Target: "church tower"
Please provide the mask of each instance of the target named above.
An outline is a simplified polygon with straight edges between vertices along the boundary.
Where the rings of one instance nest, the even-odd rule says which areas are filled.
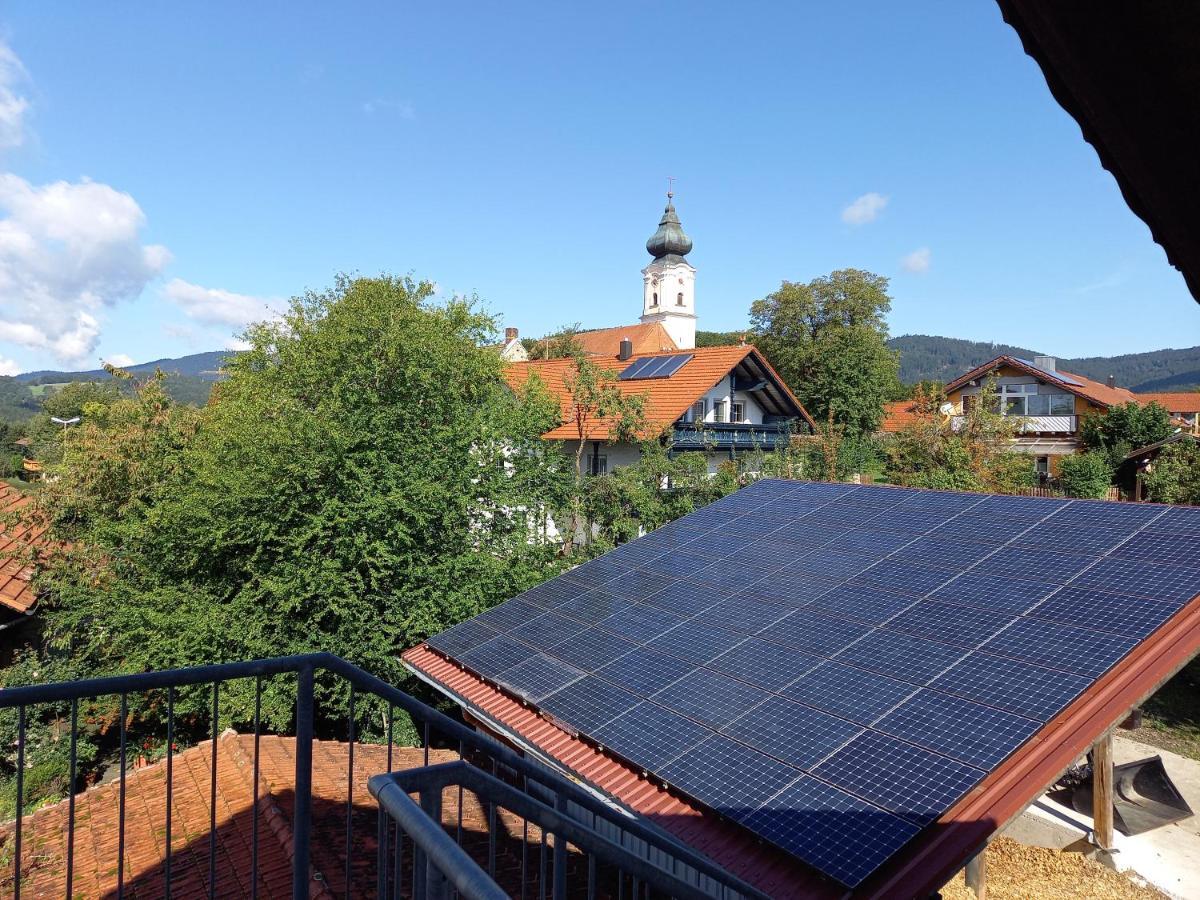
[[[644,305],[641,323],[660,322],[681,350],[695,348],[696,320],[694,288],[695,270],[684,257],[692,250],[692,241],[684,232],[672,202],[673,193],[667,192],[667,205],[657,230],[647,242],[646,248],[654,258],[642,271],[644,282]]]

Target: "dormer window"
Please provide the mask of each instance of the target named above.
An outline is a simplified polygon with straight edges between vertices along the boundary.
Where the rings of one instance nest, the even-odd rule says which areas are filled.
[[[677,306],[684,306],[684,295],[681,291],[677,295]]]

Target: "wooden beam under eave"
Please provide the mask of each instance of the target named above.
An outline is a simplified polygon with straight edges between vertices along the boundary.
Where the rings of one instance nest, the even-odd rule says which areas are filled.
[[[1093,782],[1093,798],[1094,842],[1102,851],[1111,851],[1113,847],[1113,818],[1114,814],[1113,795],[1113,774],[1112,731],[1108,730],[1094,745],[1092,756]]]

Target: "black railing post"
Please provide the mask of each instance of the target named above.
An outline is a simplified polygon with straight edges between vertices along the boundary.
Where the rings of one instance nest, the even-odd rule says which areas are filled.
[[[311,808],[312,749],[314,723],[313,694],[314,670],[311,662],[305,662],[298,670],[296,712],[295,790],[293,821],[293,900],[307,900],[309,893],[309,875]]]

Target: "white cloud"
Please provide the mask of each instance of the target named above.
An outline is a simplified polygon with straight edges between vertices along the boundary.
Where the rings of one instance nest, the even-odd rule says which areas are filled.
[[[855,225],[867,224],[875,220],[888,204],[889,198],[876,192],[869,192],[859,197],[843,209],[841,216],[843,223]]]
[[[188,317],[205,324],[243,327],[253,322],[277,317],[284,306],[281,301],[271,298],[261,298],[216,288],[208,288],[176,278],[168,282],[163,291],[165,296],[180,307]]]
[[[29,106],[28,100],[17,92],[17,87],[27,80],[27,74],[20,60],[7,44],[0,42],[0,149],[18,146],[23,143],[25,135],[24,119]]]
[[[100,333],[99,313],[105,308],[137,296],[171,259],[166,247],[141,244],[140,235],[146,217],[132,196],[88,179],[76,183],[60,181],[38,187],[9,172],[0,175],[0,233],[0,295],[5,301],[0,313],[0,340],[50,352],[64,363],[81,363],[93,353]]]
[[[0,376],[14,376],[20,373],[20,366],[13,360],[4,357],[0,357]]]
[[[135,360],[130,356],[126,354],[119,354],[112,354],[104,358],[104,362],[117,368],[125,368],[135,364]]]
[[[931,250],[927,247],[922,247],[903,257],[901,261],[901,266],[907,271],[915,273],[925,273],[931,268]]]
[[[361,105],[361,110],[365,115],[372,116],[378,113],[390,113],[403,120],[412,120],[416,118],[415,109],[411,102],[377,98],[365,101]]]
[[[231,338],[226,341],[224,349],[232,351],[246,351],[251,349],[253,345],[249,342],[239,338]]]

